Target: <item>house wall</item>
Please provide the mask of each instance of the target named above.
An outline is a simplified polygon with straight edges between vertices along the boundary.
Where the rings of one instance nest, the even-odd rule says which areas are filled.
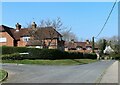
[[[50,44],[49,49],[57,49],[57,45],[58,45],[57,39],[53,39],[52,41],[52,43],[51,40],[52,39],[48,39],[44,41],[46,42],[45,43],[48,47],[49,42],[50,42],[51,42]]]
[[[20,37],[20,41],[16,42],[19,44],[16,46],[21,47],[25,47],[27,43],[28,42],[23,41],[22,37],[21,39]]]
[[[6,42],[0,42],[0,46],[14,46],[14,39],[6,32],[0,32],[0,37],[2,38],[6,38]]]

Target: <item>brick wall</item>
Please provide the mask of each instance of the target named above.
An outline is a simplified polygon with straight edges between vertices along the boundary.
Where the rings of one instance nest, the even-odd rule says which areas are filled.
[[[14,39],[6,32],[0,32],[0,38],[6,38],[8,40],[5,42],[0,42],[0,46],[14,46]]]
[[[23,39],[21,37],[19,42],[18,40],[18,45],[16,46],[21,47],[25,47],[27,43],[28,42],[23,41]]]

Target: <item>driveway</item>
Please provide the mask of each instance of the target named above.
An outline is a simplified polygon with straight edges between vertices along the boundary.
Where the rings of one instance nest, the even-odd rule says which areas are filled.
[[[99,61],[94,63],[81,65],[69,66],[50,66],[34,65],[27,65],[19,64],[21,65],[11,64],[2,64],[2,68],[8,71],[9,73],[9,75],[7,81],[4,82],[11,83],[97,83],[99,78],[108,67],[112,65],[115,61],[113,60],[109,61],[109,60],[107,61]]]

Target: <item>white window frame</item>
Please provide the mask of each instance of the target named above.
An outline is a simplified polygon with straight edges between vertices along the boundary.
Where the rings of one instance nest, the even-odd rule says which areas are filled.
[[[22,37],[23,41],[28,42],[30,38],[31,37]]]
[[[3,42],[7,42],[7,38],[5,37],[1,37],[0,40],[1,44]]]
[[[77,47],[77,50],[82,50],[82,48],[81,47]]]
[[[85,49],[90,50],[91,50],[91,47],[88,47]]]

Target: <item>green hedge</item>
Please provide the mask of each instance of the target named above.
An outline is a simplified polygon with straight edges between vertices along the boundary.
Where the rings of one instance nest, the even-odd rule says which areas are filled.
[[[83,56],[84,59],[88,58],[89,59],[96,59],[97,57],[98,56],[94,53],[84,53]]]
[[[4,46],[0,47],[1,50],[2,48],[2,54],[7,54],[20,53],[27,52],[28,50],[28,48],[24,47],[11,47]]]
[[[55,49],[43,49],[33,48],[19,47],[2,47],[2,55],[3,53],[2,58],[3,60],[8,59],[13,59],[11,60],[20,59],[53,59],[51,60],[60,59],[95,59],[97,58],[96,54],[85,54],[78,52],[68,52],[62,51]],[[26,55],[21,55],[18,53],[24,53],[27,52],[30,54]]]
[[[116,54],[110,54],[109,56],[113,58],[113,59],[120,60],[120,53]]]
[[[23,59],[21,55],[17,53],[13,53],[15,54],[9,54],[1,55],[1,59],[4,60],[22,60]]]

